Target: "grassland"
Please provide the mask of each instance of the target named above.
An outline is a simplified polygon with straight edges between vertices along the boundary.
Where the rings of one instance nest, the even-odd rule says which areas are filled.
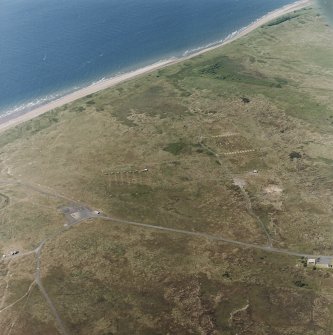
[[[0,247],[4,253],[18,248],[24,256],[1,261],[0,289],[4,296],[2,308],[15,304],[0,313],[0,327],[5,335],[56,334],[57,330],[52,314],[39,291],[34,282],[35,265],[31,251],[47,238],[41,254],[41,279],[69,334],[91,335],[130,334],[254,334],[281,334],[328,335],[333,333],[333,272],[307,268],[297,258],[181,234],[165,232],[98,219],[90,220],[58,233],[66,222],[59,209],[75,201],[101,211],[110,217],[193,232],[200,232],[257,245],[267,245],[305,253],[333,255],[332,212],[333,186],[332,154],[333,132],[333,61],[332,30],[314,9],[305,9],[273,22],[224,47],[87,97],[36,118],[1,134],[0,177]]]

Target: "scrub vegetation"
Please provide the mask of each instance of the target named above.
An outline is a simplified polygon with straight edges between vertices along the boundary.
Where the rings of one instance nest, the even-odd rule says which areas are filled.
[[[42,282],[68,333],[82,335],[141,334],[288,335],[327,335],[333,333],[333,271],[305,267],[304,258],[253,248],[249,245],[267,246],[308,254],[333,255],[332,212],[333,188],[333,93],[333,59],[332,30],[314,9],[308,8],[272,22],[224,47],[135,79],[64,106],[1,134],[0,179],[0,248],[4,254],[17,249],[22,255],[15,258],[7,257],[0,262],[0,290],[4,297],[0,304],[0,328],[5,335],[58,334],[56,322],[38,287],[34,284],[36,267],[32,251],[46,238],[40,257],[40,274]],[[76,203],[100,211],[104,215],[121,221],[91,219],[66,229],[62,208]],[[248,245],[228,243],[181,231],[218,236]],[[131,222],[174,229],[162,231],[142,226],[133,226]]]

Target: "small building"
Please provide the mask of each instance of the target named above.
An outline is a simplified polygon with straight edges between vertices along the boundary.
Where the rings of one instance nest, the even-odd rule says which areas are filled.
[[[318,257],[316,261],[316,267],[319,268],[333,268],[333,258],[329,257]]]
[[[318,268],[333,268],[333,257],[319,257],[317,258],[309,258],[307,261],[307,265],[310,266],[314,266]]]
[[[309,258],[307,261],[307,265],[310,266],[315,266],[317,261],[317,259],[315,258]]]

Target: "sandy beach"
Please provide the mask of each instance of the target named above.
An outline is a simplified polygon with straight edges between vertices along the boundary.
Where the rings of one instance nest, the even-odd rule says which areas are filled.
[[[0,131],[3,131],[24,122],[34,118],[51,110],[86,96],[111,87],[128,80],[180,62],[194,57],[209,51],[223,46],[234,41],[239,38],[244,36],[259,27],[269,22],[270,21],[288,13],[305,7],[311,4],[311,0],[302,0],[283,7],[275,11],[269,13],[225,40],[221,43],[204,49],[185,57],[179,58],[173,58],[155,63],[151,65],[117,76],[96,83],[81,89],[45,104],[31,111],[21,114],[16,114],[14,113],[1,119],[0,120]]]

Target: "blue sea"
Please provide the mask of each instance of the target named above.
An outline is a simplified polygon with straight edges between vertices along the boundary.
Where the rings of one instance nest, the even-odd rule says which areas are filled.
[[[317,4],[319,8],[326,17],[327,18],[329,23],[333,24],[333,0],[317,0],[316,3]]]
[[[222,40],[232,33],[249,24],[269,12],[292,2],[292,0],[0,0],[0,114],[32,108],[69,92],[86,86],[96,81],[145,66],[163,59],[178,57]]]

